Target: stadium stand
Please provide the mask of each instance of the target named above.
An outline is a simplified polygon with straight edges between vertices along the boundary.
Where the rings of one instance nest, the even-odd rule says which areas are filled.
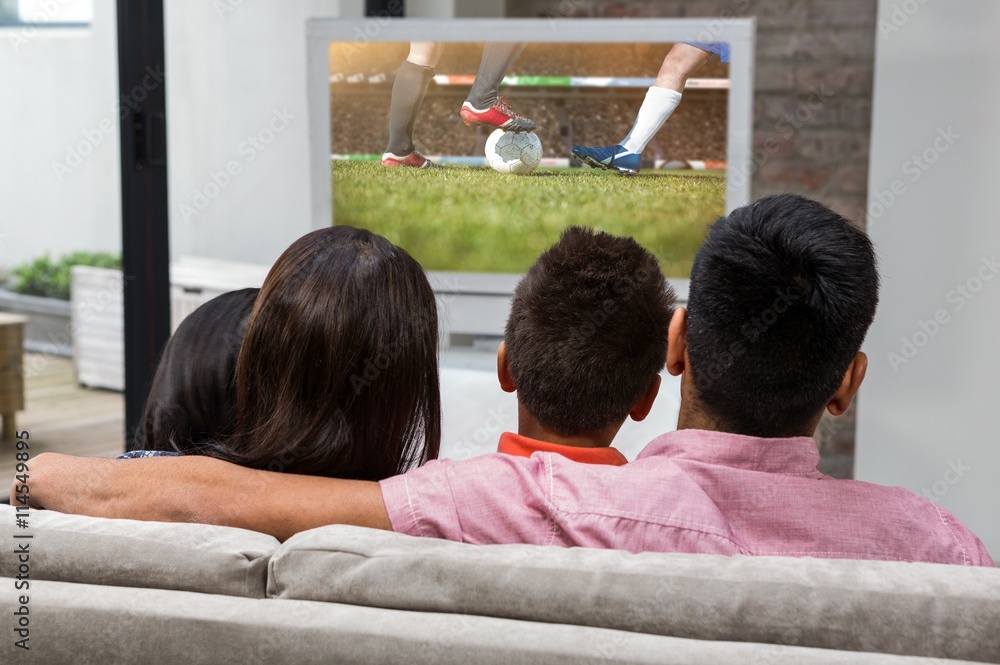
[[[671,44],[610,44],[599,46],[600,50],[593,44],[529,44],[511,68],[510,74],[516,75],[654,77]],[[332,74],[342,73],[345,77],[358,73],[373,76],[381,73],[391,77],[407,54],[409,47],[406,43],[372,43],[368,44],[331,44],[330,64]],[[482,49],[481,43],[454,43],[447,46],[437,68],[440,73],[463,75],[476,75],[480,61]],[[721,63],[716,59],[697,72],[697,76],[708,78],[728,78],[728,65]]]
[[[545,100],[532,97],[522,98],[512,91],[510,98],[516,109],[539,122],[537,133],[543,144],[545,157],[567,157],[573,144],[600,145],[618,141],[629,128],[641,101],[641,95],[629,98],[618,96],[599,102],[592,95],[580,99],[554,98]],[[681,160],[726,160],[726,104],[724,95],[719,99],[689,99],[684,102],[649,146],[650,158]],[[389,89],[365,94],[334,95],[331,105],[332,137],[331,152],[339,154],[368,154],[382,152],[387,141]],[[487,134],[485,130],[466,127],[458,117],[463,94],[428,94],[415,130],[415,143],[419,151],[429,154],[467,155],[478,154]]]
[[[393,75],[408,51],[408,44],[331,45],[331,152],[337,154],[374,154],[383,151],[388,137],[388,111]],[[501,91],[519,112],[537,121],[545,157],[568,157],[573,144],[600,145],[616,142],[628,131],[645,94],[645,88],[585,88],[504,86]],[[529,44],[509,74],[523,76],[586,76],[653,77],[670,45],[608,45],[601,58],[594,54],[592,44],[586,49],[563,45]],[[648,159],[677,161],[725,161],[727,101],[725,90],[686,91],[684,102],[649,146]],[[468,87],[432,83],[414,131],[417,149],[426,154],[481,155],[488,131],[465,126],[457,115]],[[442,75],[474,75],[480,62],[481,44],[449,44],[436,71]],[[700,78],[727,78],[729,67],[716,61],[697,73]]]

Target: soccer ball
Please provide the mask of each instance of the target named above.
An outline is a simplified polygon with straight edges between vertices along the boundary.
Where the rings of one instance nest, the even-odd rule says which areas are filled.
[[[488,164],[495,170],[502,173],[527,174],[531,172],[539,165],[542,155],[542,146],[540,140],[534,132],[522,132],[518,133],[497,129],[488,137],[485,147],[485,154]]]

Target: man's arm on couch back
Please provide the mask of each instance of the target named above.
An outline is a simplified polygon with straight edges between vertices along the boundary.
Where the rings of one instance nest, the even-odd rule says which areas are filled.
[[[392,530],[378,483],[306,476],[249,469],[207,457],[191,456],[117,460],[44,453],[30,463],[26,490],[16,477],[11,487],[11,504],[18,507],[26,502],[31,507],[101,517],[154,521],[199,522],[237,527],[268,533],[283,541],[297,532],[329,524],[344,524]]]

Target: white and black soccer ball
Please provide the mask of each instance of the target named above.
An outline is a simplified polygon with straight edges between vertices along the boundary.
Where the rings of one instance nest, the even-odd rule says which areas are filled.
[[[537,135],[533,132],[515,132],[497,129],[488,137],[485,147],[485,156],[489,165],[495,170],[502,173],[525,174],[531,173],[540,163],[542,155],[542,145]]]

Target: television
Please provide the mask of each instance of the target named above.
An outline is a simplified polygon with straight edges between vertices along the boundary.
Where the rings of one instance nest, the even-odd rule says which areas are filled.
[[[581,224],[636,238],[656,255],[683,300],[693,257],[712,221],[750,199],[754,20],[750,19],[475,19],[438,20],[373,18],[363,19],[314,19],[307,26],[313,225],[348,224],[376,231],[410,252],[430,274],[442,306],[442,345],[492,343],[502,334],[509,298],[520,275],[568,224]],[[572,153],[574,145],[603,146],[617,144],[627,134],[666,53],[677,42],[728,45],[729,63],[715,57],[688,80],[679,106],[642,152],[641,167],[634,176],[589,166]],[[538,167],[526,174],[500,173],[491,167],[485,151],[494,128],[465,123],[459,112],[474,82],[486,44],[506,46],[525,43],[503,75],[498,92],[515,111],[535,121],[541,152]],[[381,164],[389,136],[389,114],[394,82],[414,43],[438,43],[437,61],[411,132],[416,150],[443,169],[389,168]]]

